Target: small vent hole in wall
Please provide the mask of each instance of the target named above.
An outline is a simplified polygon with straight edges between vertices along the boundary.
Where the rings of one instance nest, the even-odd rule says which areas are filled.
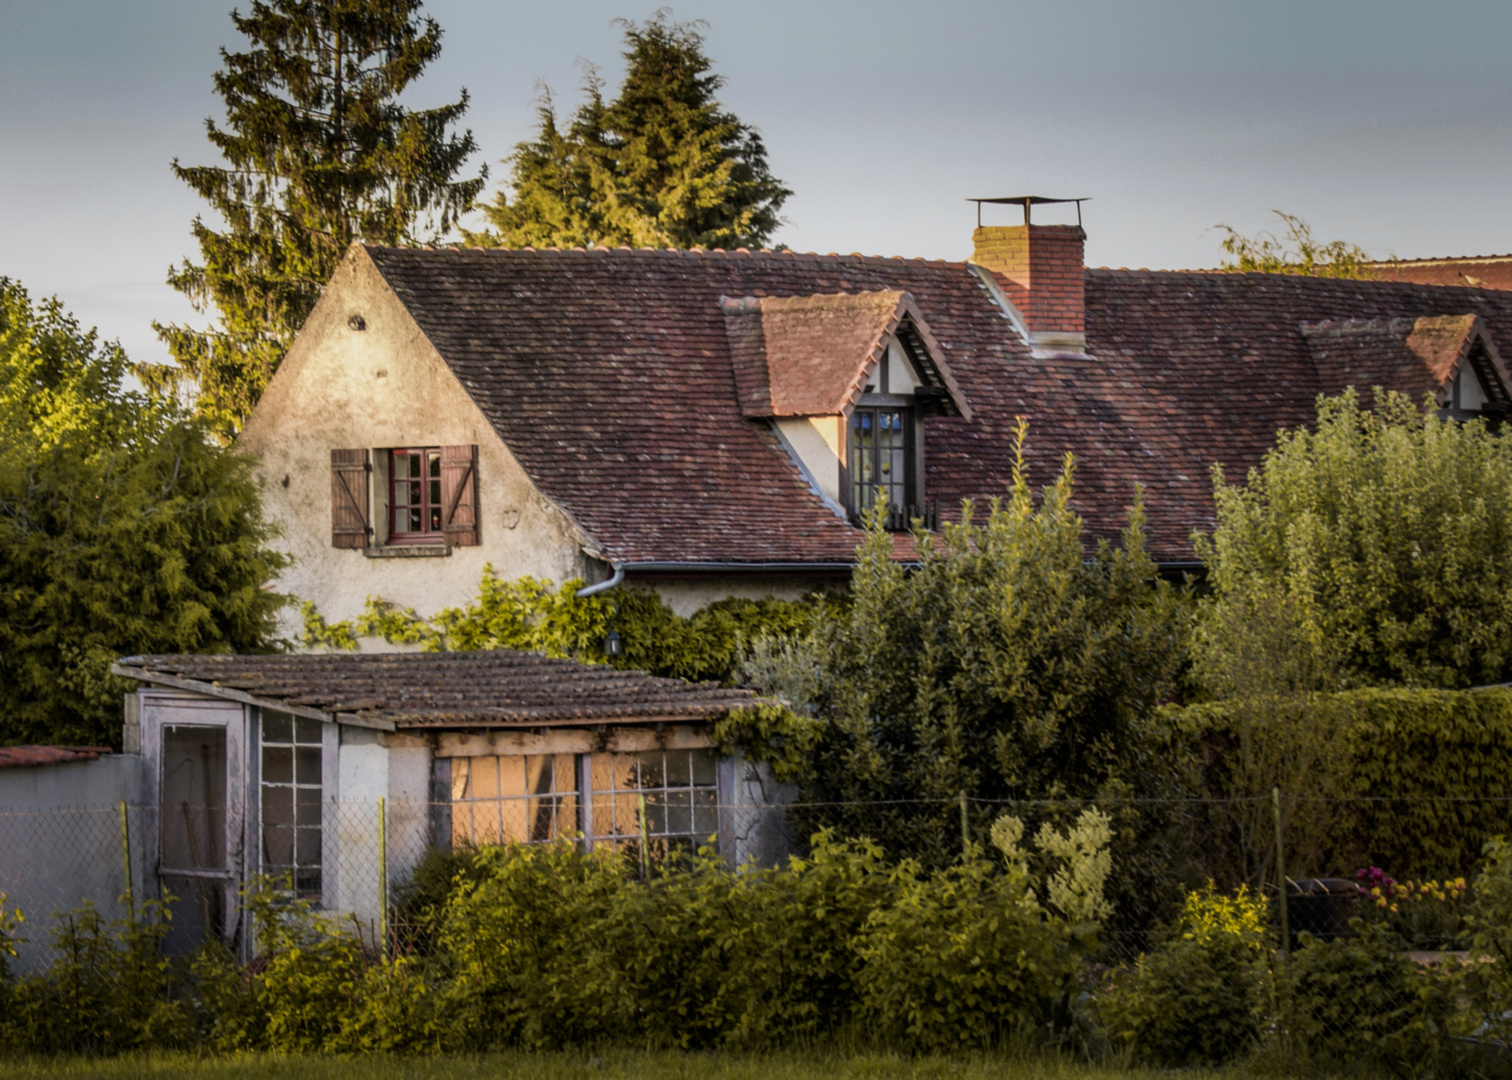
[[[365,320],[360,314],[354,314],[348,318],[348,324],[349,328],[355,331],[363,331],[367,328]]]

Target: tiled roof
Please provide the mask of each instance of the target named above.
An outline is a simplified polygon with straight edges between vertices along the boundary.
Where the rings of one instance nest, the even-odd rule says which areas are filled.
[[[1382,280],[1444,285],[1461,285],[1486,288],[1512,289],[1512,255],[1489,255],[1387,261],[1369,264],[1369,269]]]
[[[108,755],[112,752],[109,747],[89,746],[58,746],[25,745],[19,746],[0,747],[0,768],[34,767],[67,763],[95,761],[102,755]]]
[[[721,299],[906,292],[912,298],[971,408],[971,419],[937,415],[926,420],[926,493],[947,517],[963,498],[983,500],[1009,488],[1016,416],[1030,420],[1027,468],[1035,486],[1051,481],[1068,451],[1078,458],[1076,506],[1095,535],[1117,535],[1139,484],[1145,488],[1151,552],[1167,563],[1192,559],[1190,535],[1212,524],[1211,466],[1240,478],[1273,443],[1277,429],[1308,423],[1324,384],[1302,323],[1478,315],[1494,342],[1512,342],[1512,294],[1491,290],[1259,274],[1090,270],[1086,274],[1086,355],[1034,357],[966,263],[762,252],[442,250],[367,248],[381,272],[541,490],[571,513],[615,561],[701,563],[848,562],[861,536],[814,493],[763,422],[745,417]],[[1381,363],[1402,360],[1394,342]]]
[[[511,650],[477,652],[236,656],[220,655],[155,655],[124,658],[114,668],[121,675],[274,706],[290,706],[336,716],[344,713],[369,723],[400,728],[546,726],[704,721],[756,700],[750,691],[722,688],[716,683],[697,684]]]
[[[849,294],[840,293],[787,297],[720,298],[742,413],[749,417],[838,415],[861,399],[867,376],[905,320],[919,336],[925,379],[949,395],[955,389],[945,358],[931,355],[929,331],[909,295],[892,289]]]
[[[1303,324],[1302,330],[1325,390],[1334,391],[1347,386],[1378,386],[1407,394],[1416,400],[1439,389],[1465,357],[1473,341],[1478,319],[1471,315],[1436,317],[1333,321]]]

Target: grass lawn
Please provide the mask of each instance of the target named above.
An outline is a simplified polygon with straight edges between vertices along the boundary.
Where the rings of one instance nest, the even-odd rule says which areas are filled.
[[[612,1051],[597,1055],[583,1053],[501,1054],[481,1056],[409,1057],[368,1056],[349,1058],[252,1055],[224,1058],[201,1058],[180,1054],[157,1054],[100,1060],[79,1058],[0,1060],[0,1078],[57,1078],[61,1080],[248,1080],[283,1076],[303,1080],[554,1080],[883,1080],[1132,1080],[1177,1075],[1186,1080],[1237,1080],[1254,1074],[1229,1070],[1183,1070],[1178,1073],[1084,1065],[1057,1060],[1008,1055],[912,1058],[893,1054],[846,1054],[830,1051],[746,1054]]]

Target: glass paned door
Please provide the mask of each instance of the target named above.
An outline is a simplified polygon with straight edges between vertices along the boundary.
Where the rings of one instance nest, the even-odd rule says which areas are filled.
[[[157,875],[161,894],[169,901],[173,916],[165,949],[171,954],[186,954],[211,936],[230,942],[236,931],[236,890],[240,883],[243,793],[241,787],[245,720],[243,707],[229,703],[180,699],[147,700],[143,706],[144,740],[156,813]]]

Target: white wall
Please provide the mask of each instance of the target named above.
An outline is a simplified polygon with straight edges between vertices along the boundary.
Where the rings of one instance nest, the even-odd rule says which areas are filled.
[[[344,620],[359,613],[372,594],[427,615],[475,599],[485,562],[506,578],[530,575],[560,582],[585,574],[581,548],[588,540],[570,518],[541,494],[418,327],[362,248],[348,253],[239,437],[236,446],[260,459],[267,514],[284,528],[280,546],[296,561],[279,579],[279,588],[314,603],[327,620]],[[331,545],[331,450],[477,444],[479,546],[453,548],[449,557],[377,558]],[[298,611],[285,612],[285,633],[298,633]],[[347,325],[350,316],[361,315],[367,329],[358,332]],[[377,518],[382,492],[374,489],[370,502]],[[380,540],[386,535],[381,519],[374,521]]]

